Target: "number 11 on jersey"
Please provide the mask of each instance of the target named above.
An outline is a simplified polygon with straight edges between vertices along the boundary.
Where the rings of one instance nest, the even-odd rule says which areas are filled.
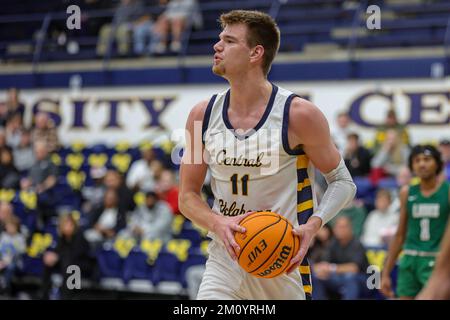
[[[246,174],[241,177],[242,195],[247,196],[248,194],[248,186],[249,176],[250,175]],[[238,174],[233,174],[230,179],[232,184],[232,194],[237,195],[238,193]]]

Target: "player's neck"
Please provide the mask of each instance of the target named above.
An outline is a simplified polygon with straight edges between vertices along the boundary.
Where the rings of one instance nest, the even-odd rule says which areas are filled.
[[[428,192],[433,191],[438,187],[439,181],[438,177],[436,176],[435,176],[428,179],[422,179],[420,183],[420,189],[423,191]]]
[[[272,92],[272,86],[270,82],[265,78],[257,78],[243,77],[235,80],[230,81],[230,108],[237,110],[240,113],[245,114],[252,110],[256,106],[262,104],[259,102],[263,101],[267,102]]]

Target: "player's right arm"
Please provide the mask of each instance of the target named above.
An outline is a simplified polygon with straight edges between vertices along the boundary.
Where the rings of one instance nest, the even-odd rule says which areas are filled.
[[[400,204],[401,202],[399,224],[395,235],[390,244],[388,253],[382,273],[381,284],[381,292],[387,297],[392,298],[396,297],[392,289],[390,274],[394,267],[397,261],[399,255],[402,249],[403,244],[406,236],[407,226],[407,199],[409,190],[409,186],[404,186],[400,191]]]
[[[239,251],[240,249],[234,238],[234,232],[245,232],[245,228],[239,226],[239,222],[249,214],[232,217],[227,217],[214,213],[207,204],[201,197],[201,191],[207,171],[207,164],[203,158],[204,148],[201,135],[202,130],[195,130],[195,128],[202,128],[202,124],[208,101],[203,101],[196,105],[192,110],[189,115],[186,126],[186,146],[181,163],[180,172],[179,207],[182,214],[197,225],[214,233],[222,240],[228,252],[233,259],[236,259],[235,251]]]

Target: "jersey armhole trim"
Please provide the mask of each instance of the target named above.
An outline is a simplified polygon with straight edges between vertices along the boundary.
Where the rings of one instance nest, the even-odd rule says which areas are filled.
[[[213,106],[217,96],[217,94],[216,94],[212,96],[209,102],[205,111],[205,112],[202,124],[202,143],[205,144],[205,134],[208,128],[210,118]]]
[[[282,138],[283,148],[286,153],[290,155],[301,155],[305,152],[301,149],[297,149],[295,150],[290,148],[288,138],[289,113],[292,100],[296,97],[301,97],[296,94],[291,94],[287,99],[284,106],[282,125]]]

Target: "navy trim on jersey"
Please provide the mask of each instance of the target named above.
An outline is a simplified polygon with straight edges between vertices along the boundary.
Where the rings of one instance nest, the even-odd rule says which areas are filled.
[[[235,130],[229,120],[228,116],[228,112],[230,96],[230,89],[227,91],[224,102],[223,106],[222,115],[224,123],[227,128],[232,131],[234,135],[237,139],[242,140],[246,139],[262,127],[269,115],[272,109],[275,98],[278,91],[278,87],[272,83],[272,92],[264,113],[262,117],[256,126],[251,130],[251,134],[247,134],[243,135],[236,134]]]
[[[205,132],[207,131],[211,114],[214,103],[217,96],[217,94],[215,95],[213,95],[209,102],[205,111],[205,112],[202,124],[202,139],[203,145],[205,142]]]
[[[287,99],[285,103],[283,115],[282,130],[282,139],[283,147],[286,153],[290,155],[299,155],[304,154],[303,150],[301,148],[297,149],[292,149],[289,147],[288,136],[289,113],[291,103],[294,97],[299,97],[299,96],[295,94],[291,94]]]

